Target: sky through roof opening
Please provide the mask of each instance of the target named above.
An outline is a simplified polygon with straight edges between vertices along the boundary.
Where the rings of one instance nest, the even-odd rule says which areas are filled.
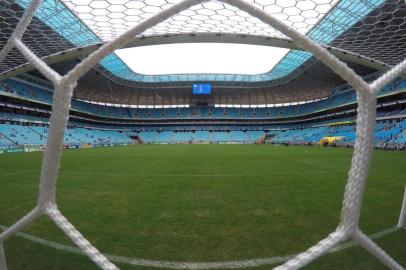
[[[285,56],[289,49],[266,46],[239,44],[213,43],[184,43],[179,44],[170,44],[146,46],[122,49],[114,51],[134,72],[145,75],[185,74],[236,74],[253,75],[262,74],[268,72]]]

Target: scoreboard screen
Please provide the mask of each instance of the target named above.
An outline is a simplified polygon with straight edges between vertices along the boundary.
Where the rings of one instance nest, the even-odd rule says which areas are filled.
[[[210,95],[211,93],[211,84],[193,84],[193,94],[202,95]]]

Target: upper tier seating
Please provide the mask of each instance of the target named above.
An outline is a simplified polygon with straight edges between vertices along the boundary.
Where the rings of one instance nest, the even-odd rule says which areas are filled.
[[[277,107],[259,108],[213,108],[208,107],[186,108],[168,108],[162,109],[117,107],[93,104],[73,99],[72,102],[72,110],[78,111],[100,116],[124,119],[132,119],[136,118],[145,119],[230,119],[253,118],[270,118],[291,117],[309,114],[347,104],[355,102],[356,98],[355,92],[350,89],[348,91],[333,95],[326,99],[310,103]],[[51,104],[52,100],[52,91],[11,79],[0,82],[0,94],[5,95],[10,95],[24,99],[28,99],[44,103]],[[405,89],[406,87],[406,80],[396,80],[380,91],[379,95],[383,95]]]

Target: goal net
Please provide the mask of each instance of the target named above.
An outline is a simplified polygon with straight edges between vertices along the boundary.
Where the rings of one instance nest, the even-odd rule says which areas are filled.
[[[65,75],[60,75],[48,65],[25,44],[22,40],[23,35],[40,4],[42,0],[33,0],[28,6],[0,54],[0,64],[14,47],[44,76],[53,84],[54,88],[52,111],[47,144],[42,163],[39,188],[38,203],[32,210],[5,231],[0,234],[0,270],[7,269],[3,246],[4,241],[41,216],[46,215],[92,260],[102,269],[109,270],[119,269],[93,246],[69,221],[59,210],[56,201],[56,185],[63,146],[63,137],[67,125],[72,93],[78,80],[87,72],[104,58],[133,40],[137,36],[151,28],[179,13],[205,1],[202,0],[184,0],[176,3],[151,16],[103,45],[84,59]],[[226,4],[246,13],[279,32],[288,38],[301,49],[310,53],[344,79],[356,90],[358,105],[356,140],[344,195],[340,221],[335,231],[330,234],[315,245],[279,266],[274,268],[279,270],[300,268],[321,256],[342,242],[351,239],[357,242],[390,269],[405,269],[360,230],[359,223],[362,201],[373,149],[373,135],[376,117],[376,97],[379,90],[406,71],[406,58],[374,81],[367,83],[342,61],[329,52],[327,48],[296,29],[287,25],[262,9],[244,0],[217,0],[217,2]]]

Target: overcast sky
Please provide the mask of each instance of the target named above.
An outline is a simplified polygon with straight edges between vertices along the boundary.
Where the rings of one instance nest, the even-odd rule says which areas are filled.
[[[139,47],[117,50],[117,54],[134,72],[146,75],[177,74],[212,73],[219,74],[261,74],[270,71],[289,50],[287,49],[266,46],[235,44],[213,43],[189,43],[185,44],[175,44],[159,45]]]

